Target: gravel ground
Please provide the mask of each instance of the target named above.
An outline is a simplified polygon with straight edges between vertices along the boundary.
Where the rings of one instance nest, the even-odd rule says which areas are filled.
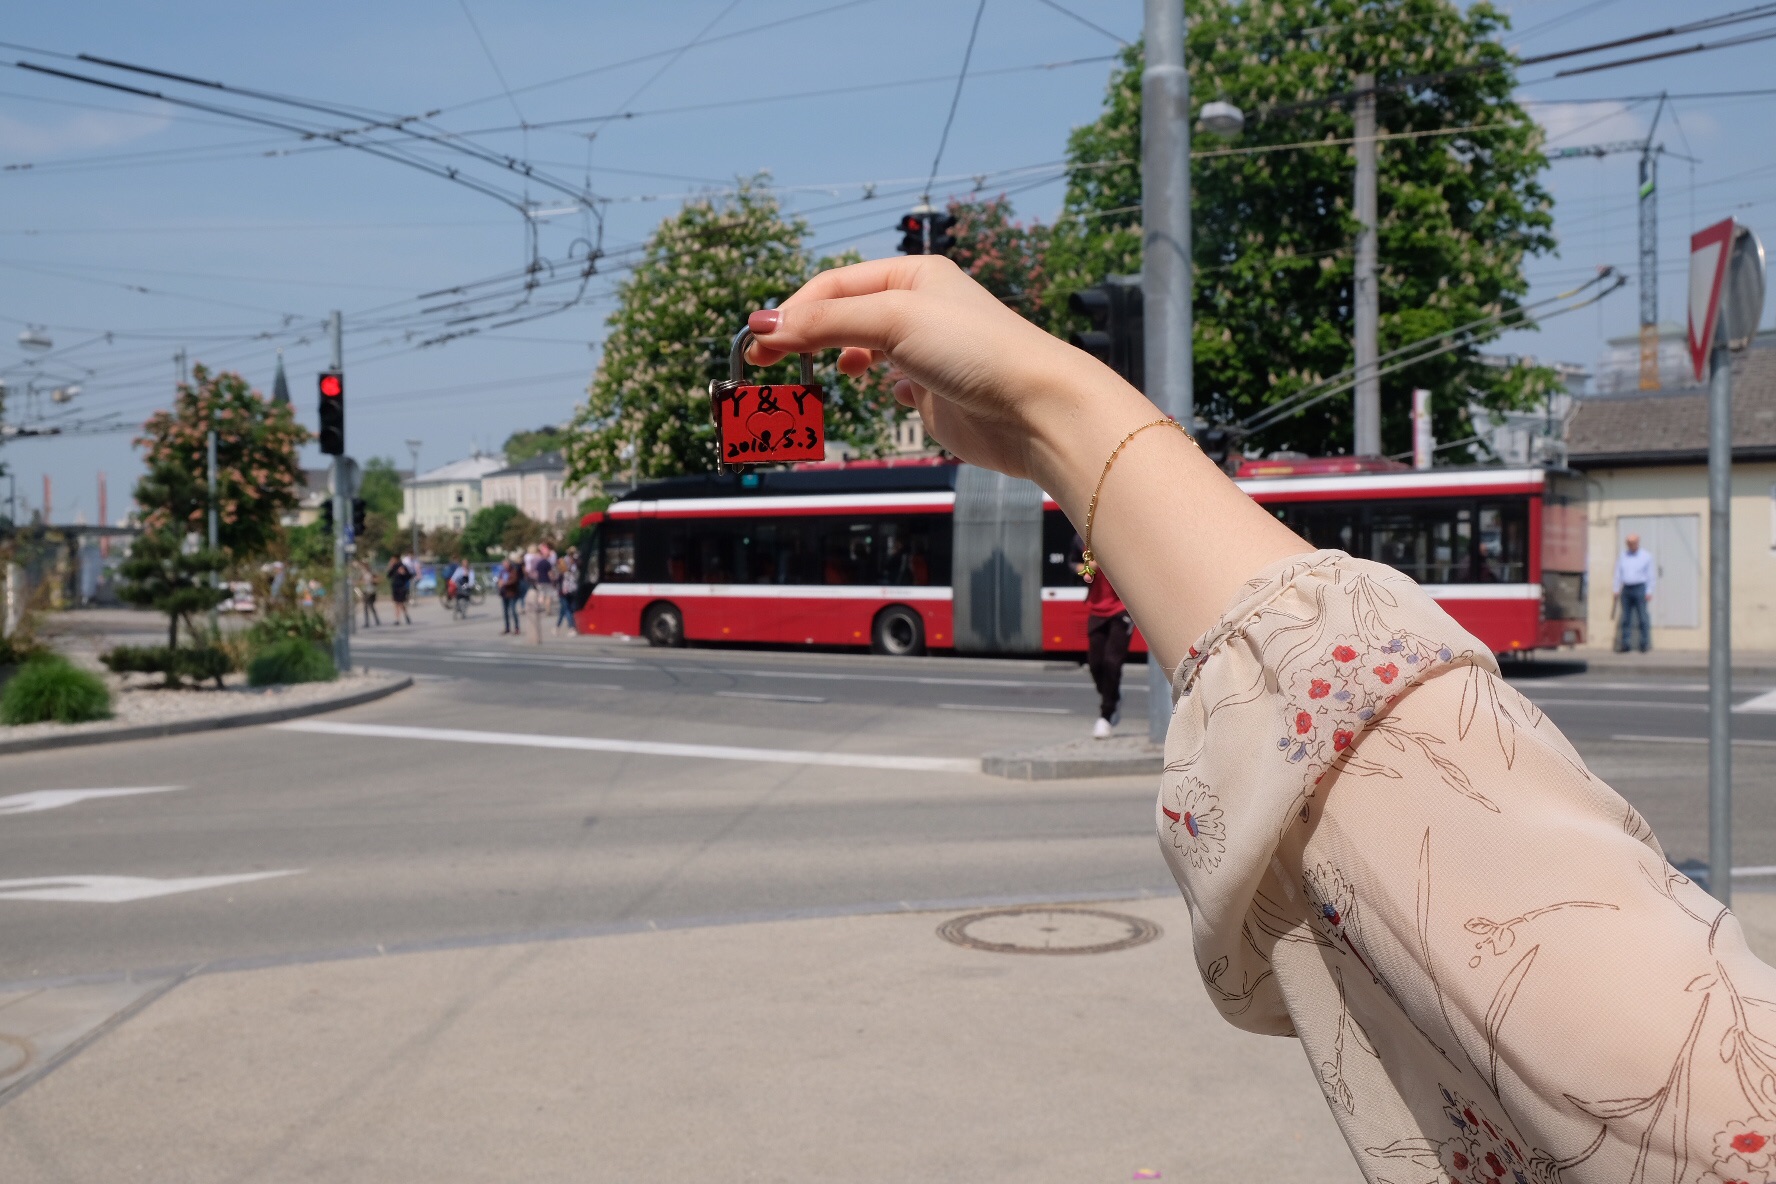
[[[384,673],[354,674],[328,682],[254,688],[245,686],[238,675],[230,676],[224,689],[151,690],[146,684],[158,681],[158,676],[131,676],[129,680],[105,676],[112,688],[112,719],[80,724],[43,723],[19,726],[0,725],[0,742],[51,735],[78,734],[119,728],[225,716],[316,703],[385,685],[394,676]]]

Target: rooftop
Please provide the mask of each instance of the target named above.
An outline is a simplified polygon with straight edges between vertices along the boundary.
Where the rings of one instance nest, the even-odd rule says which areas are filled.
[[[545,452],[485,474],[485,476],[505,476],[520,475],[528,473],[561,471],[565,469],[565,463],[560,451]]]
[[[476,481],[505,466],[503,457],[496,454],[479,454],[454,461],[422,473],[410,483],[414,485],[433,484],[464,481]]]
[[[1600,395],[1577,399],[1567,435],[1569,465],[1576,469],[1705,463],[1707,455],[1707,388],[1691,387],[1687,389]],[[1776,349],[1761,344],[1733,356],[1732,448],[1735,460],[1776,459]]]

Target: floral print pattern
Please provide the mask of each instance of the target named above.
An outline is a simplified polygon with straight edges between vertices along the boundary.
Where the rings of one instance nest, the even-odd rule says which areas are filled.
[[[1776,1184],[1776,973],[1751,956],[1734,917],[1669,865],[1646,820],[1593,776],[1555,726],[1499,676],[1495,659],[1402,574],[1325,550],[1283,561],[1251,582],[1178,668],[1159,806],[1162,850],[1190,908],[1200,975],[1222,1015],[1244,1029],[1298,1038],[1360,1166],[1373,1184]]]
[[[1167,820],[1166,828],[1173,847],[1197,869],[1212,871],[1219,863],[1225,848],[1226,833],[1218,798],[1207,786],[1193,780],[1180,783],[1177,809],[1161,803],[1161,812]]]

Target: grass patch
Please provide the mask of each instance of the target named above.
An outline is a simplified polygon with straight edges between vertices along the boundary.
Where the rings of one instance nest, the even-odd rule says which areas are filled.
[[[76,723],[110,718],[110,692],[101,679],[89,672],[76,668],[58,655],[36,656],[22,666],[0,692],[0,724],[19,725],[47,722]]]
[[[249,685],[259,686],[330,681],[338,676],[332,656],[314,642],[298,638],[287,638],[262,647],[248,664],[247,673]]]

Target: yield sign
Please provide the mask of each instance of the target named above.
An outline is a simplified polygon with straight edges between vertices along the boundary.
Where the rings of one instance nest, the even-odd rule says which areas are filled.
[[[1720,310],[1721,294],[1736,226],[1733,219],[1729,218],[1704,229],[1692,236],[1689,273],[1688,344],[1695,374],[1698,380],[1704,377]]]

